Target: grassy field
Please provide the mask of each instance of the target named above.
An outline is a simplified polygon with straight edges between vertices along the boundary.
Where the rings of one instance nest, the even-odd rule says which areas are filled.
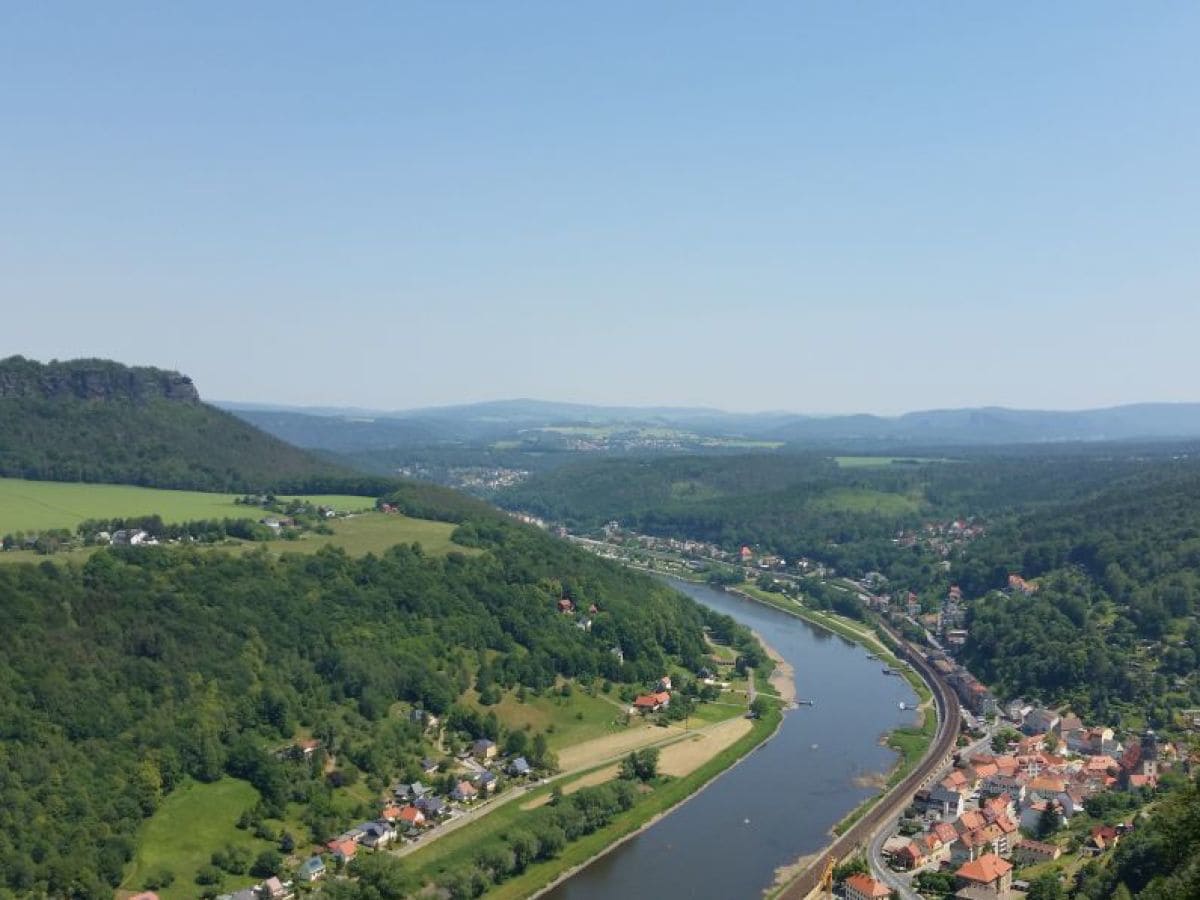
[[[166,523],[204,519],[261,517],[262,511],[234,504],[237,495],[157,489],[120,485],[55,482],[0,478],[0,534],[56,528],[74,529],[80,522],[89,519],[129,517],[158,514]],[[318,504],[330,506],[340,511],[353,511],[374,508],[374,498],[347,496],[314,495],[303,498]]]
[[[189,783],[173,791],[149,820],[143,825],[132,866],[122,886],[126,890],[138,890],[152,873],[169,869],[175,876],[174,884],[157,892],[163,900],[182,900],[198,896],[201,890],[194,882],[195,873],[210,862],[211,854],[229,844],[250,848],[255,855],[273,845],[254,837],[250,832],[237,829],[235,825],[242,812],[256,804],[259,795],[249,783],[226,778],[210,784]],[[227,876],[222,888],[229,891],[255,883],[257,879],[250,876]]]
[[[921,505],[919,499],[907,495],[885,492],[864,488],[834,488],[810,500],[810,505],[815,508],[857,513],[869,513],[888,516],[897,516],[919,512]]]
[[[338,520],[332,526],[335,533],[331,535],[305,534],[295,541],[277,540],[264,543],[231,540],[219,545],[210,545],[209,549],[238,553],[250,552],[263,548],[275,553],[314,553],[325,545],[341,547],[355,557],[371,552],[378,554],[397,544],[419,543],[429,555],[440,555],[452,550],[470,555],[482,552],[478,549],[464,547],[453,543],[450,538],[456,526],[448,523],[370,512]],[[57,563],[72,561],[81,562],[96,551],[97,547],[84,547],[45,556],[32,551],[12,551],[0,553],[0,564],[10,563],[51,561]]]
[[[370,552],[378,554],[399,543],[420,543],[427,553],[435,555],[454,550],[468,554],[480,551],[452,543],[450,538],[456,526],[449,523],[371,512],[334,522],[334,535],[305,534],[299,541],[273,542],[270,546],[281,551],[314,552],[322,546],[330,545],[343,548],[352,555],[358,556]]]
[[[479,706],[474,690],[469,693],[467,702],[479,709],[494,711],[502,724],[509,730],[518,730],[528,727],[530,733],[546,730],[549,747],[556,751],[563,747],[626,730],[621,721],[623,714],[618,705],[598,697],[592,697],[576,686],[570,697],[555,696],[543,697],[530,694],[523,704],[512,691],[504,693],[499,703],[488,707]]]

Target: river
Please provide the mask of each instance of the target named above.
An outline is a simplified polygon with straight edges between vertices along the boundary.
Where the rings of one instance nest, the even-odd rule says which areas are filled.
[[[772,608],[706,586],[671,580],[672,585],[706,606],[728,614],[753,629],[794,668],[798,698],[812,698],[816,705],[787,712],[777,734],[700,792],[645,831],[595,861],[546,895],[550,900],[601,900],[605,898],[655,898],[659,900],[732,900],[757,897],[774,882],[776,869],[820,850],[829,840],[829,829],[875,790],[855,782],[891,768],[897,755],[879,743],[883,733],[915,721],[915,694],[902,678],[882,674],[882,664],[868,658],[864,648]],[[911,711],[898,708],[902,700]]]

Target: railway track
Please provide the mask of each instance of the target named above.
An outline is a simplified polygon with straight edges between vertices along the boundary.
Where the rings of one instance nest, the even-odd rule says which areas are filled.
[[[960,708],[957,696],[926,659],[922,651],[885,626],[881,625],[900,649],[899,655],[914,666],[933,693],[938,719],[938,729],[929,749],[913,771],[881,797],[861,819],[823,850],[810,866],[776,895],[779,900],[804,900],[819,886],[830,858],[838,860],[848,857],[861,847],[865,847],[878,828],[898,815],[910,803],[910,798],[928,782],[936,771],[948,761],[954,749],[960,723]]]

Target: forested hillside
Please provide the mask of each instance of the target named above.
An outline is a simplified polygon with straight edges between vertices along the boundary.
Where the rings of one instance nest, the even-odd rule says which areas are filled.
[[[303,734],[315,734],[336,757],[339,770],[381,787],[427,752],[418,728],[392,710],[398,701],[444,714],[468,686],[546,688],[561,676],[642,683],[663,673],[670,657],[698,667],[704,650],[702,609],[658,583],[588,556],[535,530],[494,518],[463,526],[463,540],[488,552],[432,558],[407,545],[357,560],[329,549],[312,556],[243,556],[167,547],[102,550],[82,566],[17,565],[0,568],[0,833],[0,894],[105,897],[120,881],[140,824],[184,779],[214,780],[226,773],[249,779],[261,793],[264,817],[278,817],[290,801],[299,801],[313,839],[325,839],[347,824],[318,769],[277,759],[267,752]],[[589,632],[555,611],[562,596],[600,607]]]
[[[930,520],[974,516],[999,517],[1089,496],[1146,468],[1145,454],[1163,458],[1165,449],[1128,446],[1114,449],[1011,448],[1004,452],[981,452],[945,460],[937,458],[885,458],[870,465],[841,465],[832,457],[803,453],[784,453],[599,460],[563,466],[501,493],[497,499],[504,506],[531,512],[586,532],[610,520],[645,533],[710,541],[731,549],[746,543],[788,557],[805,556],[826,562],[853,574],[908,565],[912,554],[897,547],[893,540],[899,530]]]
[[[830,564],[843,574],[885,573],[891,592],[913,590],[934,610],[953,583],[971,600],[967,660],[975,674],[1004,693],[1066,702],[1096,720],[1162,724],[1180,707],[1200,707],[1200,462],[1189,447],[1112,445],[1088,447],[1014,448],[956,456],[949,460],[891,460],[882,464],[839,466],[832,458],[786,454],[595,461],[547,472],[505,493],[502,501],[587,531],[611,519],[643,533],[711,541],[729,550],[745,544],[792,559],[800,555]],[[920,536],[925,523],[968,517],[987,524],[984,538],[940,552]],[[1033,596],[1003,591],[1012,572],[1039,583]],[[901,530],[916,539],[897,540]]]
[[[135,368],[104,360],[78,360],[44,364],[17,356],[0,361],[0,475],[44,480],[122,483],[156,487],[224,491],[275,489],[352,492],[357,476],[262,432],[231,415],[202,402],[191,380],[177,373],[150,368]]]
[[[1002,526],[972,548],[957,578],[968,594],[981,595],[1004,586],[1011,571],[1038,582],[1034,595],[991,593],[975,605],[969,625],[968,659],[979,675],[1011,692],[1068,700],[1102,719],[1117,713],[1146,717],[1161,725],[1170,708],[1200,704],[1196,672],[1200,654],[1200,475],[1193,462],[1163,462],[1089,500],[1028,514]]]
[[[1152,815],[1118,845],[1108,866],[1095,862],[1085,865],[1077,877],[1078,891],[1074,896],[1080,900],[1181,900],[1200,897],[1200,787],[1194,782],[1161,803]]]

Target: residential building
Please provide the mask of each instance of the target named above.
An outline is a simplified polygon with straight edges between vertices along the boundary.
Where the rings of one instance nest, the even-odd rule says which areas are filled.
[[[474,741],[472,745],[472,754],[478,759],[482,761],[493,759],[498,753],[498,748],[495,742],[486,738],[481,738]]]
[[[1012,882],[1012,865],[998,856],[991,854],[986,854],[961,866],[955,873],[956,885],[961,888],[977,888],[987,892],[1000,900],[1007,900],[1011,896]]]
[[[312,856],[299,866],[299,876],[301,880],[309,883],[317,881],[324,876],[326,871],[324,862],[320,856]]]
[[[891,894],[890,889],[883,883],[864,873],[856,873],[846,879],[844,883],[846,900],[887,900]]]

